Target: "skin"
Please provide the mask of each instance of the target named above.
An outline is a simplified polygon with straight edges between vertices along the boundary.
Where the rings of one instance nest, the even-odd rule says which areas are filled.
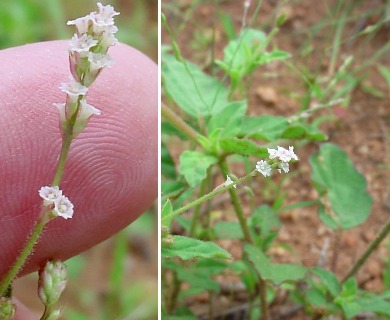
[[[158,75],[157,66],[148,58],[136,50],[124,44],[118,44],[109,50],[116,63],[110,68],[105,69],[90,88],[87,97],[87,102],[101,110],[101,115],[92,117],[87,127],[72,144],[65,172],[60,187],[76,207],[73,218],[68,220],[57,218],[49,223],[20,275],[26,274],[36,270],[49,258],[65,260],[104,240],[129,224],[150,206],[157,196],[158,166]],[[65,102],[66,95],[57,88],[60,84],[68,81],[70,75],[67,50],[68,41],[53,41],[27,45],[0,51],[0,64],[1,68],[0,87],[1,94],[0,109],[0,277],[4,276],[28,237],[39,214],[41,203],[37,190],[44,185],[51,185],[61,144],[57,110],[52,104],[56,102]],[[16,319],[37,319],[26,309],[19,305]]]

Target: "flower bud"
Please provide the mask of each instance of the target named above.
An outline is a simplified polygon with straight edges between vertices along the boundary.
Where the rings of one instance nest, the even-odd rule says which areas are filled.
[[[16,307],[15,306],[10,299],[3,297],[1,297],[0,300],[0,319],[5,320],[10,320],[14,318],[15,314]]]
[[[56,320],[60,319],[61,314],[61,310],[60,309],[56,309],[58,310],[55,310],[52,312],[50,314],[47,318],[47,320]]]
[[[48,261],[44,267],[45,268],[40,269],[39,274],[38,293],[41,300],[45,305],[50,306],[54,305],[58,300],[66,286],[67,278],[67,271],[66,267],[64,263],[60,261]]]

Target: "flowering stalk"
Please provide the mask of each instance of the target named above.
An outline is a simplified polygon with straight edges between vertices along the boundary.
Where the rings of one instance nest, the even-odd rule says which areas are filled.
[[[11,299],[3,297],[0,297],[0,319],[5,320],[10,320],[14,319],[16,308]]]
[[[60,90],[67,95],[65,103],[53,103],[59,113],[60,128],[62,136],[62,145],[52,186],[44,186],[38,192],[43,201],[42,208],[38,219],[30,236],[15,263],[0,284],[0,297],[4,294],[30,254],[45,226],[50,220],[59,216],[65,219],[73,218],[73,204],[62,192],[59,188],[71,144],[74,138],[84,130],[91,116],[101,114],[100,110],[87,103],[86,96],[89,86],[93,83],[104,68],[112,65],[113,61],[107,53],[110,46],[118,43],[115,34],[118,30],[114,23],[114,16],[119,15],[110,4],[105,6],[97,2],[98,10],[84,17],[69,21],[67,25],[74,25],[77,30],[70,42],[69,49],[69,57],[70,71],[72,75],[70,82],[61,84]]]
[[[66,286],[67,280],[67,270],[65,264],[60,261],[48,261],[44,267],[39,270],[39,274],[38,293],[41,300],[45,306],[45,310],[41,320],[53,319],[58,319],[60,315],[60,310],[53,310],[54,305],[58,302],[60,296],[64,290]]]

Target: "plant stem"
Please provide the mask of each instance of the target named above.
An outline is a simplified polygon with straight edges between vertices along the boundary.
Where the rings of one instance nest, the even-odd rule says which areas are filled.
[[[229,191],[231,198],[232,203],[235,210],[244,235],[244,238],[247,243],[254,244],[247,222],[246,218],[245,218],[241,203],[235,188],[230,188]],[[259,281],[258,284],[261,303],[261,311],[262,315],[261,320],[269,320],[269,312],[267,302],[267,285],[263,278],[257,272]],[[220,162],[220,168],[224,176],[229,173],[229,169],[227,164],[225,160]]]
[[[59,186],[62,176],[64,172],[66,162],[70,147],[73,138],[71,134],[67,134],[64,138],[62,145],[59,159],[57,165],[56,173],[52,184],[54,186]]]
[[[52,308],[47,305],[45,305],[44,313],[43,314],[41,318],[39,319],[42,320],[47,320],[50,316],[52,312]]]
[[[346,8],[342,13],[340,18],[338,19],[335,34],[334,41],[333,39],[332,53],[331,60],[329,65],[328,72],[329,77],[332,77],[334,73],[337,61],[338,54],[341,42],[341,39],[342,33],[344,29],[347,11],[346,13]]]
[[[190,230],[189,232],[189,236],[192,237],[194,236],[195,231],[198,220],[201,207],[202,206],[196,206],[193,213]],[[199,192],[200,195],[204,194],[207,186],[209,182],[208,176],[202,181]]]
[[[199,205],[204,202],[225,191],[233,187],[233,184],[227,186],[219,187],[201,197],[186,205],[174,211],[168,216],[167,216],[163,219],[171,219],[177,215],[182,213],[190,209]],[[247,180],[252,177],[255,173],[254,171],[249,174],[241,178],[234,182],[234,185],[237,185]]]
[[[171,296],[171,298],[167,307],[167,313],[171,315],[174,310],[176,305],[177,298],[180,292],[181,282],[178,278],[176,271],[173,270],[172,273],[173,271],[172,277],[173,275],[173,286]]]
[[[43,230],[46,224],[50,219],[48,215],[50,211],[47,208],[43,207],[39,216],[38,220],[35,224],[32,232],[16,261],[0,284],[0,297],[6,292],[7,288],[11,285],[12,281],[17,275],[20,270],[31,253]],[[63,174],[70,145],[73,139],[72,134],[66,134],[63,140],[60,154],[57,166],[56,173],[52,185],[57,186],[59,185]],[[69,130],[73,130],[73,126],[69,127],[68,125]]]
[[[388,234],[390,231],[390,219],[389,219],[386,224],[383,228],[378,234],[376,238],[372,241],[366,250],[363,254],[355,263],[346,276],[342,279],[341,283],[343,283],[351,277],[355,275],[356,273],[362,266],[368,258]]]
[[[263,277],[259,276],[259,289],[261,305],[262,320],[269,320],[269,313],[267,301],[267,289],[266,282],[261,278]]]
[[[200,134],[187,124],[176,114],[171,110],[163,103],[162,102],[161,109],[161,114],[167,121],[184,134],[191,140],[197,144],[200,145],[200,144],[198,140],[198,136],[202,136]]]
[[[231,199],[231,201],[236,212],[236,214],[239,220],[240,225],[243,232],[245,241],[252,244],[253,242],[247,223],[237,192],[235,188],[231,188],[230,187],[229,192]],[[220,168],[224,176],[226,176],[229,172],[227,164],[225,160],[224,160],[220,162]]]
[[[27,241],[27,242],[11,269],[7,274],[5,278],[1,281],[0,286],[0,296],[2,296],[7,290],[12,281],[17,275],[26,260],[30,254],[42,231],[46,223],[44,216],[46,216],[41,214],[38,220],[35,225],[31,235]]]

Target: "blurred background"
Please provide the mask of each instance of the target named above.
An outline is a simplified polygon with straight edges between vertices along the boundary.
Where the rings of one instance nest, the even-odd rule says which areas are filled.
[[[157,207],[154,206],[123,231],[111,238],[78,256],[67,261],[69,276],[68,286],[60,302],[64,308],[63,319],[81,320],[92,319],[156,319],[158,314],[158,266]],[[0,5],[0,49],[36,42],[61,39],[70,39],[75,31],[66,25],[67,21],[83,16],[96,9],[97,1],[89,0],[1,0]],[[111,3],[120,14],[115,20],[119,30],[116,37],[122,42],[131,45],[144,53],[156,62],[158,57],[158,0],[100,0],[105,5]],[[37,280],[39,276],[35,273],[17,280],[14,285],[14,295],[38,314],[42,314],[43,308],[37,294]]]

